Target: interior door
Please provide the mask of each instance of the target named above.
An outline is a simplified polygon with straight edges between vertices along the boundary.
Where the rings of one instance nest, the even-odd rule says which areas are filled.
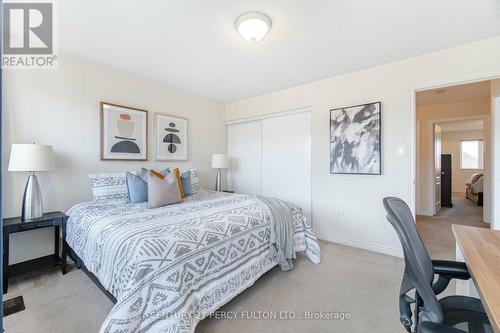
[[[435,123],[434,128],[434,165],[435,163],[434,170],[434,216],[441,210],[441,189],[442,183],[441,156],[442,146],[441,131],[441,127]]]
[[[304,112],[295,114],[266,119],[262,120],[262,195],[276,197],[300,206],[304,214],[311,222],[311,112]]]
[[[262,121],[254,121],[250,122],[230,125],[227,126],[227,154],[229,159],[228,180],[228,188],[238,193],[253,195],[261,194],[261,175],[262,153]]]

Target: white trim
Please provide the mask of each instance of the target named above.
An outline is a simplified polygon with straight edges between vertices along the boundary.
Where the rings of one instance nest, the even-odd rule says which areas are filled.
[[[459,85],[479,82],[482,81],[492,80],[496,79],[500,77],[500,69],[496,68],[488,70],[451,77],[445,78],[429,81],[425,81],[414,84],[411,88],[412,91],[417,91],[433,89],[445,87],[453,85]]]
[[[264,130],[263,126],[264,126],[262,119],[261,119],[257,121],[260,125],[259,130],[260,128],[260,181],[259,194],[262,195],[263,187],[263,170],[264,162],[263,158],[264,152],[264,138],[263,133],[264,135]]]
[[[263,114],[258,116],[242,118],[234,120],[228,121],[226,121],[226,126],[231,125],[261,120],[265,119],[278,117],[292,115],[301,113],[312,112],[312,106],[306,106],[304,107],[303,107],[282,111],[270,113]]]
[[[491,166],[492,166],[490,174],[492,180],[491,183],[491,193],[492,197],[491,204],[492,207],[500,207],[500,191],[496,192],[493,191],[494,188],[499,189],[500,187],[500,131],[497,130],[489,135],[493,138],[491,146],[492,155],[491,153]],[[496,94],[492,103],[493,113],[492,111],[491,129],[499,127],[500,121],[500,94]],[[500,230],[500,212],[492,211],[490,216],[491,224],[491,228],[496,230]]]
[[[416,145],[416,92],[423,90],[434,89],[452,85],[464,84],[500,78],[500,69],[496,68],[488,70],[472,73],[430,81],[417,83],[410,86],[409,92],[410,96],[410,132],[411,136],[410,153],[410,177],[409,181],[410,193],[410,207],[412,210],[414,217],[416,213]],[[490,211],[490,215],[493,216],[493,205],[491,205]],[[493,187],[490,185],[490,195],[493,195]],[[494,138],[493,133],[490,133],[490,137]],[[490,183],[492,178],[490,176]]]
[[[361,241],[356,239],[348,238],[334,235],[326,233],[316,232],[317,238],[323,240],[335,243],[353,247],[367,250],[388,255],[397,257],[402,258],[403,254],[402,248],[396,248],[370,242]]]
[[[418,143],[416,147],[416,157],[417,155],[416,163],[420,161],[422,157],[421,156],[421,121],[417,121],[416,124],[416,142]],[[415,187],[416,194],[416,198],[420,198],[420,192],[421,188],[418,186],[416,186],[421,179],[421,168],[417,168],[416,173],[415,180],[413,180],[413,184],[417,187]],[[416,199],[415,206],[415,214],[421,214],[421,201],[417,200]]]

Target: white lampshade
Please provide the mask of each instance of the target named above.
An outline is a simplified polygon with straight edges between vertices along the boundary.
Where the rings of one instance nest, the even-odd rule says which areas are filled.
[[[55,169],[55,163],[53,149],[51,145],[31,144],[13,144],[11,149],[10,160],[8,170],[11,171],[49,171]]]
[[[221,168],[223,169],[228,168],[228,159],[226,155],[224,154],[213,154],[212,157],[211,167],[214,168]]]

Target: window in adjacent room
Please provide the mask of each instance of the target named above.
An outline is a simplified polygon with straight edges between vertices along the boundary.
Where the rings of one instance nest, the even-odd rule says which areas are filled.
[[[483,151],[483,140],[464,140],[460,142],[460,157],[461,155],[460,164],[461,169],[483,169],[484,162]]]

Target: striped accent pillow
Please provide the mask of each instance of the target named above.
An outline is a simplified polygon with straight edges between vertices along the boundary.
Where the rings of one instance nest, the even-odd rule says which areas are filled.
[[[94,200],[95,201],[123,200],[128,200],[128,191],[125,171],[120,173],[110,173],[90,174],[89,178]]]

